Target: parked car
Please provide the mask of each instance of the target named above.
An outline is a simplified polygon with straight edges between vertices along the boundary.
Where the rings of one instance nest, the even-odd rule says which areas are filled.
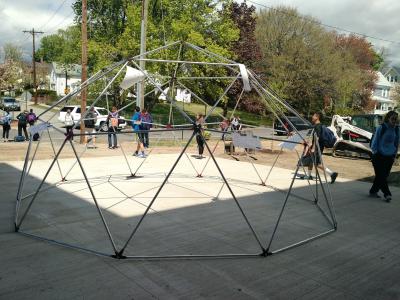
[[[311,124],[296,116],[288,116],[287,119],[289,120],[281,119],[283,123],[283,124],[277,119],[275,120],[274,127],[275,133],[278,135],[287,135],[289,130],[290,133],[291,132],[295,129],[289,124],[292,123],[295,128],[299,131],[310,129],[313,128]]]
[[[61,123],[65,121],[65,116],[68,109],[71,111],[71,115],[73,116],[74,122],[78,124],[77,128],[79,128],[79,125],[81,117],[81,107],[77,105],[68,105],[70,106],[66,106],[60,111],[58,119]],[[95,125],[96,130],[104,131],[108,130],[106,122],[107,122],[108,113],[107,109],[99,107],[94,107],[95,111],[97,115],[97,121]],[[120,117],[119,121],[118,130],[121,130],[125,128],[127,124],[126,120],[122,117]]]
[[[15,98],[9,97],[3,97],[0,102],[0,108],[4,110],[11,111],[19,111],[21,110],[19,102],[17,102]]]
[[[366,114],[364,115],[355,115],[351,117],[351,125],[353,125],[357,127],[372,133],[375,133],[376,128],[383,122],[383,117],[382,115],[374,114]]]

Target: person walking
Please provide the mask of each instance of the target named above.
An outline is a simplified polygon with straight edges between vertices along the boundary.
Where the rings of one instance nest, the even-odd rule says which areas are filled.
[[[143,140],[143,136],[141,132],[140,133],[141,118],[141,114],[140,107],[135,107],[135,112],[131,119],[131,124],[134,131],[136,132],[137,146],[136,150],[133,155],[141,158],[145,158],[146,156],[144,150]]]
[[[26,110],[22,112],[16,117],[18,121],[18,136],[22,136],[22,131],[24,131],[25,139],[25,140],[29,140],[29,137],[27,131],[27,120],[28,110],[27,112]]]
[[[109,149],[114,149],[118,148],[117,143],[117,137],[116,133],[118,128],[118,124],[119,116],[117,109],[114,105],[111,112],[108,115],[107,121],[108,131],[108,141]]]
[[[338,173],[333,171],[327,167],[324,168],[322,164],[322,155],[325,147],[325,145],[333,143],[327,140],[329,135],[333,135],[333,139],[336,139],[333,133],[321,123],[322,113],[317,112],[312,115],[312,122],[314,125],[313,131],[314,133],[312,143],[313,144],[306,149],[306,154],[299,163],[303,166],[308,166],[308,177],[311,181],[313,178],[311,174],[313,169],[314,164],[320,169],[325,171],[329,175],[331,179],[331,184],[335,183]],[[314,139],[317,138],[317,140]]]
[[[395,111],[390,111],[385,116],[383,124],[377,128],[371,142],[372,158],[372,164],[374,169],[375,175],[374,181],[369,193],[370,196],[376,198],[381,198],[378,194],[379,190],[383,191],[384,198],[386,202],[390,202],[393,198],[388,186],[387,179],[390,174],[392,167],[398,152],[400,132],[399,134],[398,115]]]
[[[204,118],[202,114],[197,114],[196,117],[196,126],[200,127],[196,134],[196,140],[198,148],[198,154],[199,152],[198,159],[202,159],[203,158],[204,146],[204,127],[203,129],[204,122]]]
[[[3,136],[2,134],[3,140],[3,142],[8,142],[10,129],[11,129],[11,124],[12,120],[11,115],[8,111],[5,111],[3,116],[2,118]]]
[[[145,148],[148,148],[149,146],[149,132],[153,125],[152,126],[153,121],[151,116],[147,109],[143,109],[140,118],[141,118],[141,122],[140,129],[145,131],[143,133],[142,131],[143,144]]]
[[[72,129],[74,125],[74,119],[70,109],[67,109],[67,111],[65,115],[64,124],[66,129],[66,133],[67,135],[72,134]],[[73,140],[73,135],[71,135],[71,140]]]

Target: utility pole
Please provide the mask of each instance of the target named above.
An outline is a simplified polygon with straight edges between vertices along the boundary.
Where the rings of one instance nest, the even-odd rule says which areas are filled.
[[[82,45],[81,60],[82,71],[81,75],[81,83],[85,82],[87,79],[87,22],[87,0],[82,0],[82,13],[81,36]],[[84,135],[85,131],[85,127],[84,122],[82,117],[86,111],[87,93],[87,89],[83,88],[81,91],[81,114],[80,129],[81,135],[80,142],[82,145],[85,141],[85,137]]]
[[[33,77],[34,95],[34,103],[37,104],[37,91],[36,74],[36,70],[35,51],[35,38],[36,34],[43,34],[44,32],[39,31],[35,31],[35,29],[33,27],[32,30],[25,30],[22,32],[27,33],[28,33],[32,35],[33,46],[32,49],[32,57],[33,73]]]
[[[140,56],[141,59],[145,58],[144,54],[146,51],[146,44],[147,26],[148,12],[149,0],[142,0],[142,4],[141,33]],[[145,80],[144,79],[143,81],[139,82],[137,86],[137,95],[136,102],[137,106],[143,109],[144,107],[145,82]],[[140,59],[139,65],[142,70],[145,70],[145,61]]]

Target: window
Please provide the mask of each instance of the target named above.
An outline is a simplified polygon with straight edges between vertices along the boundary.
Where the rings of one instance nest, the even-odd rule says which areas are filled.
[[[69,108],[69,110],[73,111],[74,107],[68,106],[67,106],[63,108],[62,107],[61,112],[66,112]]]
[[[394,78],[394,82],[398,82],[398,76],[395,76]]]
[[[381,96],[385,98],[389,97],[388,96],[388,89],[382,89]]]

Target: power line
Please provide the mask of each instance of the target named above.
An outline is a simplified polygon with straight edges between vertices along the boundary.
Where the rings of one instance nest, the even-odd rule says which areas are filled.
[[[362,33],[357,32],[343,28],[337,26],[326,24],[316,20],[307,17],[294,14],[275,8],[267,5],[256,2],[252,0],[247,0],[247,2],[249,2],[255,5],[263,7],[277,12],[283,14],[288,15],[292,17],[296,17],[328,28],[348,33],[355,35],[372,39],[391,43],[398,44],[400,45],[399,41],[390,40]]]
[[[35,31],[35,30],[33,27],[32,30],[25,30],[22,32],[27,33],[28,33],[32,35],[33,46],[32,49],[32,57],[33,71],[33,75],[34,93],[34,103],[37,104],[37,94],[36,75],[36,70],[35,51],[35,36],[39,34],[43,34],[44,32],[39,31]]]
[[[63,0],[63,1],[57,8],[52,15],[39,29],[40,30],[44,28],[54,17],[64,5],[65,4],[67,0]]]
[[[74,14],[74,11],[71,12],[58,23],[58,24],[52,27],[54,28],[45,32],[47,33],[51,33],[57,31],[59,29],[60,25],[64,23],[70,16]],[[72,22],[67,25],[68,26],[72,24],[74,23]]]

